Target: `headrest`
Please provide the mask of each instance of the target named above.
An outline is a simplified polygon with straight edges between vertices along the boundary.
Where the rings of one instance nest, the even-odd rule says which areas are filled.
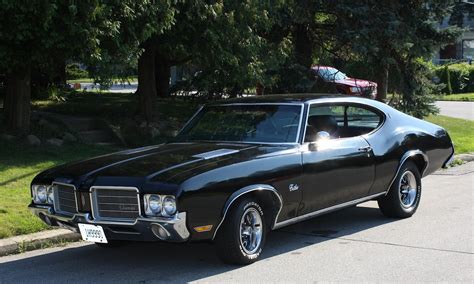
[[[309,124],[314,127],[317,132],[321,131],[325,131],[329,133],[329,134],[333,134],[337,129],[338,128],[337,121],[334,116],[330,115],[316,115],[314,116],[310,116],[308,119],[308,124]]]

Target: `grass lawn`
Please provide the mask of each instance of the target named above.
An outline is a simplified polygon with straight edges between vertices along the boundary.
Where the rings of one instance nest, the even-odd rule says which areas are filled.
[[[128,117],[133,117],[133,115],[137,99],[136,95],[132,93],[89,92],[76,91],[66,97],[66,101],[55,101],[46,99],[42,100],[34,100],[32,104],[33,109],[58,113],[67,114],[72,114],[80,116],[99,116],[113,120],[118,119],[122,119]],[[156,106],[159,116],[165,118],[172,117],[180,121],[186,121],[196,110],[200,102],[199,100],[194,100],[172,97],[171,98],[159,99]]]
[[[444,101],[474,101],[474,93],[466,93],[462,94],[458,94],[446,95],[439,97],[439,100]]]
[[[74,83],[93,83],[95,79],[91,78],[81,78],[79,79],[67,80],[67,83],[73,84]],[[135,82],[139,79],[135,76],[136,77],[132,77],[134,76],[121,79],[123,78],[116,78],[112,79],[112,81],[117,82],[124,82],[128,81],[133,82]]]
[[[441,126],[447,130],[450,136],[453,141],[455,148],[457,154],[470,152],[474,152],[474,121],[467,120],[438,115],[439,116],[429,116],[426,120]]]
[[[58,148],[52,148],[44,146],[38,147],[32,147],[19,142],[10,142],[0,141],[0,197],[0,234],[0,238],[40,231],[49,228],[39,220],[40,219],[31,214],[26,206],[30,203],[30,183],[33,177],[41,171],[53,166],[67,162],[94,156],[114,151],[116,149],[109,147],[103,147],[84,145],[80,144],[76,145],[68,145]]]

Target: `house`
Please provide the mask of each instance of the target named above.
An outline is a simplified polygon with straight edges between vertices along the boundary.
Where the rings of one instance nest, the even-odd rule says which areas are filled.
[[[458,61],[466,61],[471,62],[474,58],[474,1],[463,0],[458,2],[454,8],[451,16],[444,19],[440,26],[442,28],[449,26],[456,25],[465,29],[458,41],[442,49],[434,56],[433,61],[436,64],[443,64]]]

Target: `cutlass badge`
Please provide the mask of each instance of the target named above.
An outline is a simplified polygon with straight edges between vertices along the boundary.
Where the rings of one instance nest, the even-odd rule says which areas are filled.
[[[289,187],[290,192],[291,191],[295,191],[299,189],[299,186],[296,184],[290,184]]]

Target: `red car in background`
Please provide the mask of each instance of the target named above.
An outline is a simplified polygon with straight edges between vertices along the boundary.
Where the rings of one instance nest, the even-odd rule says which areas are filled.
[[[326,85],[330,85],[332,89],[339,93],[350,95],[360,96],[369,98],[376,99],[377,95],[377,83],[370,81],[361,79],[351,78],[344,73],[337,69],[333,67],[328,66],[314,65],[311,69],[315,71],[317,79],[322,79]]]

